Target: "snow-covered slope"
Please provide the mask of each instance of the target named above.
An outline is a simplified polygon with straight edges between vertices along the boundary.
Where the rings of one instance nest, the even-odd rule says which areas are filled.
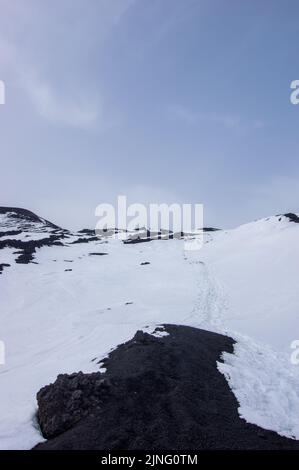
[[[216,238],[213,242],[206,244],[200,254],[201,260],[208,265],[210,274],[216,277],[226,295],[226,308],[222,309],[221,316],[223,321],[228,328],[248,335],[265,342],[281,350],[289,351],[291,343],[299,332],[299,291],[298,287],[299,273],[299,224],[292,222],[287,216],[277,216],[243,225],[234,230],[218,233]]]
[[[200,258],[204,262],[209,286],[207,300],[203,302],[204,296],[200,296],[200,311],[205,311],[208,318],[202,322],[202,326],[230,334],[238,341],[233,356],[226,355],[226,364],[218,366],[225,374],[241,406],[239,412],[246,420],[266,428],[275,430],[283,435],[299,438],[299,366],[291,364],[292,342],[299,339],[299,291],[298,287],[299,269],[299,220],[293,213],[286,216],[277,216],[247,224],[233,230],[219,233],[214,240],[206,244],[200,254]]]
[[[0,207],[0,232],[1,236],[5,235],[4,231],[5,232],[9,232],[7,236],[18,236],[21,232],[25,232],[28,234],[36,235],[38,233],[54,233],[64,231],[54,224],[40,217],[28,210],[19,208]]]
[[[78,371],[90,372],[98,370],[97,362],[103,358],[110,349],[131,338],[139,328],[150,332],[160,323],[172,323],[189,325],[232,334],[238,341],[235,355],[227,355],[225,364],[220,365],[240,403],[240,413],[249,421],[299,439],[299,378],[297,368],[290,363],[290,342],[296,338],[299,325],[295,310],[299,304],[297,281],[299,261],[298,243],[299,225],[284,216],[254,222],[230,231],[207,232],[205,246],[197,252],[184,251],[184,239],[157,240],[146,243],[126,244],[109,236],[100,239],[89,233],[71,234],[40,219],[20,228],[20,219],[15,216],[15,222],[0,211],[0,263],[9,264],[0,275],[0,339],[6,344],[6,364],[0,367],[0,448],[30,448],[42,439],[34,423],[36,406],[35,395],[42,386],[56,379],[57,374]],[[19,257],[11,240],[32,241],[39,235],[40,227],[44,227],[43,238],[58,237],[34,246],[33,256],[26,264],[14,261]],[[15,230],[22,230],[17,234],[7,234]]]

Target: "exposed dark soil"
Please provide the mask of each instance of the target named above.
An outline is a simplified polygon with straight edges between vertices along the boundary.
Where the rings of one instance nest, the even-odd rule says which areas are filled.
[[[11,239],[4,240],[0,241],[0,249],[5,248],[12,248],[20,250],[18,258],[14,261],[17,263],[26,264],[30,263],[34,258],[34,254],[37,248],[40,248],[44,246],[63,245],[63,244],[60,240],[65,236],[62,234],[60,235],[51,235],[48,237],[38,240],[32,240],[26,241]]]
[[[92,252],[94,253],[89,253],[89,256],[104,256],[109,254],[105,252]]]
[[[123,243],[127,245],[128,244],[134,244],[148,242],[158,238],[149,238],[147,237],[143,238],[137,237],[135,238],[130,238],[126,240],[123,240]]]
[[[99,241],[99,237],[97,236],[92,236],[94,237],[84,238],[80,237],[74,241],[72,242],[71,243],[71,244],[88,243],[92,241]]]
[[[22,230],[11,230],[4,232],[5,231],[1,231],[0,234],[0,238],[5,236],[6,237],[10,236],[14,236],[18,235],[22,233]]]
[[[88,229],[84,228],[86,229],[82,229],[78,231],[78,233],[82,234],[91,235],[89,236],[94,236],[95,234],[95,230],[93,229]]]
[[[170,334],[159,338],[139,331],[133,339],[114,350],[104,362],[103,367],[107,368],[107,373],[60,375],[54,384],[44,387],[37,395],[39,408],[38,417],[42,432],[49,440],[35,447],[40,450],[55,449],[124,450],[128,449],[157,450],[246,449],[299,449],[299,442],[282,437],[275,433],[245,422],[238,414],[238,404],[224,376],[218,371],[216,362],[221,360],[222,351],[233,352],[234,341],[229,337],[185,326],[166,325],[165,330]]]

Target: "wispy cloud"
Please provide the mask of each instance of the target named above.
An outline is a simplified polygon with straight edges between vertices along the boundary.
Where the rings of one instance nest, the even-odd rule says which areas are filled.
[[[48,82],[38,79],[35,74],[30,73],[27,77],[22,79],[22,85],[27,93],[35,108],[38,114],[49,121],[54,123],[81,129],[90,129],[99,124],[102,117],[102,108],[97,96],[92,99],[83,97],[80,92],[71,97],[66,96],[66,94],[57,93],[53,86]]]
[[[168,108],[168,116],[172,119],[181,121],[189,125],[199,125],[203,123],[209,123],[219,125],[229,129],[241,128],[245,128],[260,129],[265,127],[265,122],[261,120],[255,120],[252,122],[242,120],[240,116],[234,114],[217,112],[205,113],[197,112],[192,110],[187,107],[180,105],[173,105]]]
[[[179,105],[174,105],[169,107],[168,112],[169,116],[173,119],[178,120],[180,120],[188,124],[195,124],[198,122],[198,118],[199,118],[198,114],[194,112],[186,107]]]
[[[228,128],[234,128],[240,126],[241,120],[239,116],[229,114],[213,113],[202,113],[191,110],[184,106],[178,105],[170,106],[168,112],[171,118],[185,122],[185,123],[194,125],[206,122],[218,124],[222,125]]]
[[[128,11],[134,4],[136,0],[91,0],[88,9],[83,0],[65,0],[62,10],[70,16],[69,21],[63,21],[64,15],[58,18],[56,10],[48,4],[42,6],[37,0],[28,0],[26,7],[20,2],[14,3],[7,0],[0,0],[3,16],[7,17],[5,24],[3,20],[0,38],[0,69],[10,76],[10,83],[27,95],[32,105],[32,109],[42,118],[56,125],[85,130],[95,129],[103,131],[120,124],[120,110],[116,115],[108,103],[107,94],[103,88],[94,84],[93,77],[85,69],[86,51],[96,45],[98,60],[110,33],[114,32],[117,25],[123,21]],[[32,35],[25,39],[21,36],[26,29],[32,31]],[[18,25],[10,30],[6,25],[10,23]],[[59,76],[63,79],[60,84],[54,78]],[[56,71],[54,75],[48,74],[51,69]],[[63,37],[63,41],[58,41],[58,37]],[[68,75],[69,65],[72,71]],[[73,53],[76,49],[75,61]]]
[[[13,79],[13,83],[26,93],[39,116],[58,125],[63,125],[80,129],[90,129],[96,126],[101,127],[103,123],[103,107],[98,94],[85,96],[84,90],[77,89],[72,93],[64,87],[60,90],[49,80],[44,79],[37,66],[28,63],[22,56],[21,52],[16,45],[0,37],[1,64],[6,72],[8,72]]]

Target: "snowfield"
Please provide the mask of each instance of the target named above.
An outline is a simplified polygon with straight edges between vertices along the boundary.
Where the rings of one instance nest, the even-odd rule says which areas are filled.
[[[9,263],[0,276],[0,339],[6,344],[6,364],[0,367],[0,449],[29,449],[42,440],[35,418],[37,391],[44,385],[54,381],[59,373],[99,371],[99,363],[113,347],[133,337],[139,328],[151,333],[159,323],[167,323],[189,325],[227,334],[237,339],[234,354],[225,354],[225,363],[217,365],[225,375],[240,404],[239,414],[248,421],[286,436],[299,439],[299,367],[290,364],[291,342],[299,337],[299,318],[297,310],[299,305],[298,274],[299,265],[299,225],[281,215],[251,223],[230,231],[206,233],[206,242],[200,251],[184,251],[184,240],[162,240],[126,245],[112,237],[102,240],[71,244],[77,238],[69,234],[64,246],[44,246],[36,250],[33,264],[14,264],[15,250],[7,247],[0,249],[0,263]],[[41,218],[36,231],[34,223],[24,230],[24,235],[39,237],[45,223]],[[0,232],[11,230],[10,222],[0,213]],[[57,230],[46,226],[49,232]]]

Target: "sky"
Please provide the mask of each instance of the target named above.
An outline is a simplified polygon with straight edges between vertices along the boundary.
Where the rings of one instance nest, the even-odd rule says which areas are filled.
[[[205,225],[227,228],[278,213],[299,212],[298,149],[299,107],[290,103],[291,82],[299,78],[298,44],[299,30],[299,2],[293,0],[0,0],[0,79],[5,83],[5,104],[0,106],[0,205],[24,207],[66,228],[94,227],[96,223],[95,208],[100,203],[116,203],[118,195],[126,195],[129,203],[203,203]]]

